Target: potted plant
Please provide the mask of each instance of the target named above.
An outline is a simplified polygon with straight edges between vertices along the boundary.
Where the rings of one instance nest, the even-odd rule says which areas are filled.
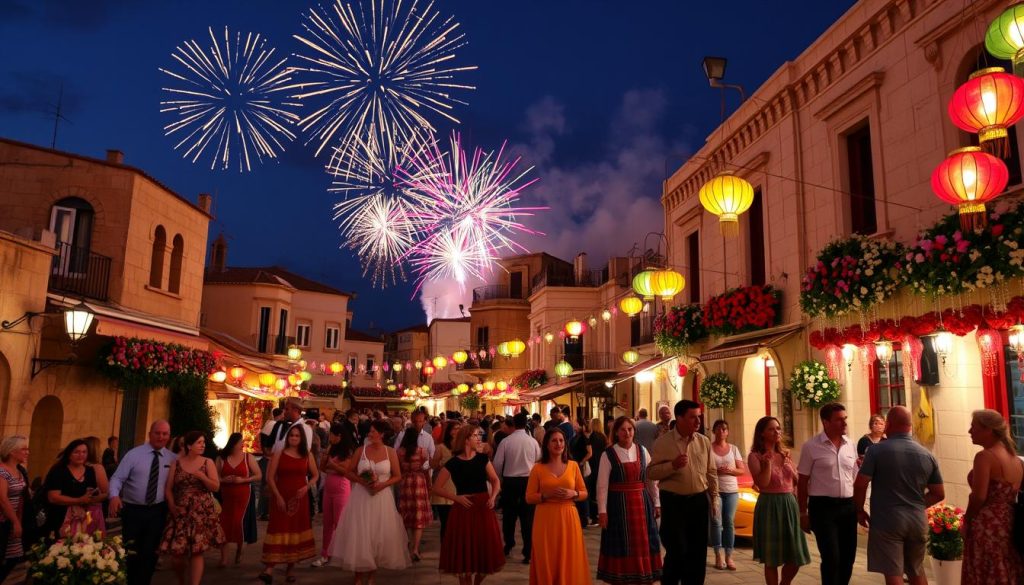
[[[959,585],[961,574],[962,558],[964,546],[963,536],[961,530],[963,519],[963,510],[946,504],[937,504],[927,510],[928,536],[927,551],[931,558],[932,569],[937,583],[941,585]]]
[[[66,534],[51,544],[41,543],[34,546],[29,553],[29,563],[28,576],[32,583],[39,585],[118,585],[126,582],[126,553],[120,536],[105,538],[98,532],[91,534],[80,531],[74,534]]]

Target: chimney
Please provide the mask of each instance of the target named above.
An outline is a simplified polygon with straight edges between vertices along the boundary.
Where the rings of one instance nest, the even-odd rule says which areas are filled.
[[[585,285],[590,284],[584,281],[588,276],[587,272],[586,257],[586,252],[582,252],[577,254],[573,261],[575,281],[577,285]]]
[[[211,246],[211,255],[210,270],[213,272],[224,272],[226,265],[227,243],[222,232],[214,241]]]
[[[122,151],[114,149],[108,149],[106,152],[106,162],[114,164],[123,164],[124,160],[124,155]]]
[[[202,193],[198,195],[198,207],[208,214],[212,213],[211,212],[212,204],[212,196],[206,193]]]

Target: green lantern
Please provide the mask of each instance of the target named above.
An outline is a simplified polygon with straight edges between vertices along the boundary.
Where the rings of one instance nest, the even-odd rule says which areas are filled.
[[[1000,14],[989,26],[985,36],[985,47],[990,54],[999,59],[1012,60],[1015,75],[1021,76],[1024,71],[1024,2],[1009,7]]]
[[[569,363],[564,360],[562,360],[555,365],[554,370],[557,375],[562,378],[567,377],[573,373],[573,367]]]
[[[651,279],[655,271],[647,269],[640,272],[633,278],[632,285],[633,290],[645,300],[654,300],[654,293],[651,281]]]

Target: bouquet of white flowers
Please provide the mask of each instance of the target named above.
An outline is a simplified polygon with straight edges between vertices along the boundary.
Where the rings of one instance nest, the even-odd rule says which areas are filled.
[[[736,386],[725,373],[717,373],[711,375],[702,382],[700,386],[700,398],[703,404],[709,408],[725,408],[732,409],[735,403],[736,397]]]
[[[52,585],[119,585],[126,582],[126,552],[122,545],[121,537],[103,538],[99,531],[93,534],[79,533],[59,539],[51,544],[41,543],[33,547],[29,555],[30,565],[28,573],[33,584]]]
[[[826,365],[815,360],[808,360],[797,365],[790,379],[790,387],[792,394],[802,403],[816,408],[837,400],[840,396],[840,384],[830,376]]]

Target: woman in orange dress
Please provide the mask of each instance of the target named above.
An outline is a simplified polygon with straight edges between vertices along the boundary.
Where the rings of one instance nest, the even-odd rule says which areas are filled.
[[[527,503],[536,505],[533,524],[530,575],[530,585],[590,585],[592,581],[590,569],[578,514],[575,507],[575,502],[585,501],[588,496],[582,475],[577,464],[569,460],[564,433],[555,426],[546,432],[543,440],[541,460],[533,468],[529,477],[526,494]]]
[[[306,443],[306,435],[297,424],[291,427],[287,434],[284,449],[274,453],[267,471],[267,484],[271,497],[270,519],[265,536],[262,559],[266,569],[257,577],[268,585],[272,582],[272,569],[278,563],[286,563],[286,583],[296,582],[292,573],[295,563],[315,557],[316,552],[311,523],[309,491],[317,485],[319,474],[315,460]]]

